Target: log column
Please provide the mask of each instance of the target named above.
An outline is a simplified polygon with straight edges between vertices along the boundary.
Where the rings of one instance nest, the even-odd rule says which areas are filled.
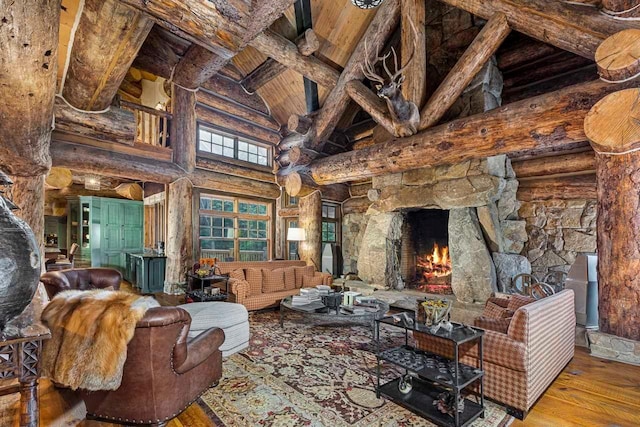
[[[193,266],[193,221],[192,217],[193,193],[193,187],[188,178],[180,178],[169,185],[168,196],[168,217],[167,221],[168,227],[166,247],[167,262],[166,281],[169,283],[176,283],[185,281],[186,272]]]
[[[44,213],[45,191],[44,187],[45,175],[38,175],[34,176],[12,176],[11,178],[14,183],[12,188],[13,202],[21,209],[14,212],[15,214],[22,219],[29,225],[33,232],[40,249],[41,254],[43,254],[44,248]]]
[[[195,169],[196,157],[196,97],[195,92],[185,89],[177,85],[173,85],[173,115],[174,119],[173,123],[172,142],[174,158],[174,162],[188,173],[192,173]]]
[[[314,264],[318,270],[321,268],[322,222],[322,200],[320,191],[316,191],[298,200],[300,212],[299,221],[299,226],[305,230],[306,234],[306,240],[300,243],[299,255],[302,260],[306,261],[309,265]]]
[[[640,245],[640,127],[634,120],[640,113],[640,89],[633,88],[617,92],[604,98],[593,107],[585,119],[585,132],[596,152],[596,165],[598,204],[597,231],[599,296],[599,325],[602,332],[634,340],[640,340]]]

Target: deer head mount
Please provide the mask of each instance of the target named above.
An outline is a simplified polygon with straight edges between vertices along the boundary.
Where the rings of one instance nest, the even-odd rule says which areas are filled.
[[[372,63],[368,60],[369,56],[367,42],[365,38],[365,64],[361,67],[365,77],[375,83],[375,87],[377,91],[377,95],[385,100],[394,125],[396,136],[403,137],[415,134],[420,120],[419,110],[415,103],[406,100],[402,94],[401,87],[405,79],[404,72],[413,61],[416,47],[417,32],[412,21],[409,21],[414,34],[413,48],[410,56],[403,67],[399,68],[398,57],[394,48],[389,52],[383,56],[379,56],[379,47],[376,51],[375,59]],[[375,66],[379,61],[382,65],[384,70],[388,77],[388,81],[382,76],[376,73]],[[393,55],[394,69],[395,70],[392,74],[387,64],[387,59]]]

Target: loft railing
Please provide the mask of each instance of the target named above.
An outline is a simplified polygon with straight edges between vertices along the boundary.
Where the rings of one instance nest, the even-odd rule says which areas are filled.
[[[121,108],[128,110],[133,112],[135,117],[137,129],[136,142],[154,146],[167,147],[169,144],[169,136],[170,124],[172,117],[170,113],[127,101],[120,101]]]

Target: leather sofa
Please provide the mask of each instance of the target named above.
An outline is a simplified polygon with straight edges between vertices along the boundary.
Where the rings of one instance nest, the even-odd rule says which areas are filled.
[[[52,271],[42,274],[40,280],[45,286],[49,298],[62,291],[74,289],[79,290],[102,289],[111,287],[115,290],[119,290],[122,279],[122,275],[118,270],[107,268],[80,268],[57,271]]]
[[[483,338],[484,388],[486,396],[505,405],[511,415],[524,419],[528,411],[574,356],[575,346],[575,330],[576,322],[574,306],[574,295],[572,290],[564,290],[556,294],[524,305],[516,309],[504,333],[487,329]],[[418,348],[451,358],[453,354],[451,343],[445,340],[415,331],[414,336]],[[477,344],[470,343],[460,347],[460,361],[473,366],[478,366]]]
[[[265,261],[263,262],[223,262],[216,265],[222,274],[230,274],[229,287],[232,299],[236,303],[242,304],[249,310],[257,310],[276,306],[286,297],[299,294],[300,287],[314,287],[318,285],[330,285],[333,281],[331,274],[317,272],[313,266],[307,266],[306,261]]]
[[[87,410],[87,419],[104,421],[117,424],[134,425],[164,426],[183,411],[210,387],[217,384],[222,374],[222,355],[220,348],[225,338],[221,328],[210,328],[193,339],[188,338],[192,319],[186,311],[178,307],[158,307],[149,309],[141,320],[137,323],[134,335],[127,348],[127,355],[120,387],[114,391],[80,391]],[[121,278],[120,273],[116,270],[92,268],[84,270],[80,269],[46,273],[42,277],[50,296],[67,289],[118,288]]]

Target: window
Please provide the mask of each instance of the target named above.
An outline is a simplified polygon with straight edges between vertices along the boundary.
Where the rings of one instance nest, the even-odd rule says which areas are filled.
[[[227,134],[199,125],[198,128],[198,151],[235,159],[263,166],[270,166],[271,150],[266,146],[252,142]]]
[[[292,196],[285,192],[283,192],[284,196],[284,207],[294,207],[298,206],[298,201],[299,201],[298,197]]]
[[[217,258],[221,260],[257,261],[268,260],[271,244],[269,233],[271,221],[270,210],[270,204],[233,198],[202,194],[199,200],[199,237],[201,257],[206,258]]]
[[[323,203],[322,208],[322,242],[336,244],[339,240],[339,213],[337,205],[327,203]]]

